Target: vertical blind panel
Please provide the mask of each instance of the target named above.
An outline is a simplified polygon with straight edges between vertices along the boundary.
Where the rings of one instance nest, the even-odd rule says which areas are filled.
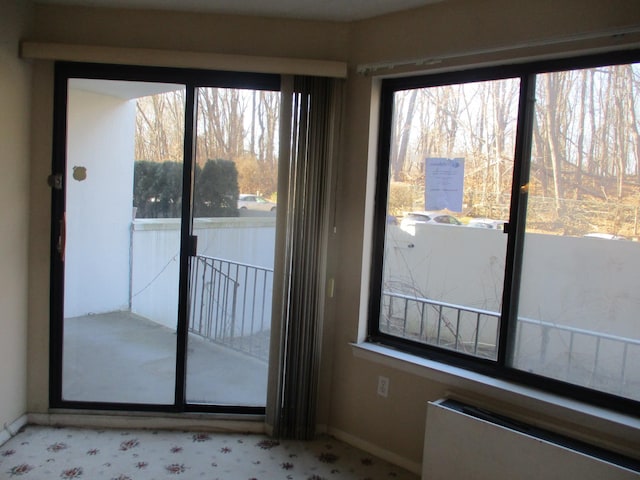
[[[294,77],[294,89],[289,189],[286,261],[289,273],[285,308],[283,353],[281,357],[280,394],[280,412],[275,421],[274,434],[286,438],[309,439],[315,434],[316,410],[321,344],[325,251],[328,226],[330,179],[334,135],[331,130],[336,128],[336,111],[340,111],[340,101],[334,100],[341,95],[341,82],[326,78],[312,77]]]

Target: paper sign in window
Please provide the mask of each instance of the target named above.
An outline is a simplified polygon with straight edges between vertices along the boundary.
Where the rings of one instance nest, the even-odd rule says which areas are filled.
[[[463,200],[464,168],[464,158],[426,158],[425,163],[425,210],[442,210],[446,209],[455,212],[461,212]]]

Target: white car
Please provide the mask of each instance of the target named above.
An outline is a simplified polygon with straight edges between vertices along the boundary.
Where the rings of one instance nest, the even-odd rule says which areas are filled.
[[[506,221],[490,219],[491,218],[474,218],[469,221],[468,226],[472,227],[481,228],[493,229],[504,230],[504,227],[507,222]]]
[[[269,201],[258,195],[246,194],[240,194],[238,201],[238,209],[264,211],[275,212],[277,206],[274,202]]]
[[[455,217],[451,215],[443,213],[424,211],[419,212],[409,212],[401,221],[401,226],[402,228],[414,226],[417,224],[431,223],[430,224],[461,225],[463,224]]]
[[[590,234],[585,234],[584,237],[592,238],[596,238],[614,240],[626,240],[626,237],[617,235],[602,233],[588,233]]]

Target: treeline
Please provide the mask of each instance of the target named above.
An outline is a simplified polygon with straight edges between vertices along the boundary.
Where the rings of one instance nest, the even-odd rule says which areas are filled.
[[[197,164],[204,169],[207,158],[225,158],[235,163],[238,173],[238,183],[242,192],[260,192],[267,197],[277,191],[277,174],[279,127],[279,92],[221,88],[199,88],[197,98],[197,120],[195,152]],[[182,161],[183,156],[185,103],[184,89],[144,97],[137,100],[135,158],[152,162]]]
[[[560,199],[599,199],[603,201],[640,196],[640,64],[634,64],[543,74],[537,76],[536,100],[531,165],[531,194],[556,199],[558,211],[562,210]],[[392,136],[391,181],[424,185],[424,159],[428,157],[465,157],[465,190],[475,190],[479,196],[509,192],[513,171],[513,160],[518,107],[519,79],[500,80],[408,90],[396,93]]]
[[[164,162],[136,161],[134,167],[134,204],[137,218],[181,218],[182,196],[183,166],[181,162],[169,161]],[[194,190],[193,217],[233,217],[238,216],[237,202],[239,194],[238,183],[238,173],[234,162],[219,159],[206,161],[203,166],[196,165]]]

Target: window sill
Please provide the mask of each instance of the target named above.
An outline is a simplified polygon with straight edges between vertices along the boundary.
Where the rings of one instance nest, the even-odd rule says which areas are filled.
[[[639,458],[640,446],[640,418],[630,416],[504,380],[491,377],[457,367],[413,355],[385,346],[367,342],[351,344],[354,357],[369,361],[442,384],[447,388],[444,396],[448,396],[479,405],[488,409],[492,409],[511,417],[616,451],[634,458]]]

